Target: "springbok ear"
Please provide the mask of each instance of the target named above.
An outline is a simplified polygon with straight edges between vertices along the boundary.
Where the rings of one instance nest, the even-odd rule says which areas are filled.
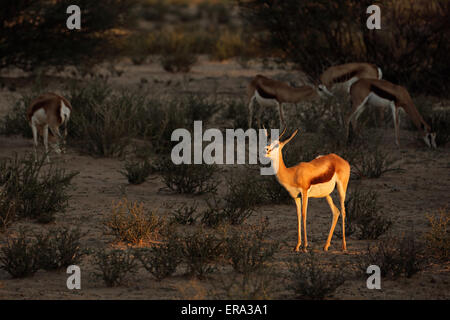
[[[298,128],[289,138],[281,143],[281,147],[282,146],[286,145],[289,141],[295,137],[298,132]]]

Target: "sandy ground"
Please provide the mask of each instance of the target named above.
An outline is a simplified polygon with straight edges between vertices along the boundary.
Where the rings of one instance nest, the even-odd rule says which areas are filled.
[[[431,151],[416,142],[414,132],[401,130],[401,148],[395,147],[392,128],[383,130],[384,148],[399,160],[403,172],[389,172],[378,179],[352,180],[349,187],[376,190],[385,213],[396,220],[391,232],[396,235],[413,231],[420,240],[427,228],[426,214],[449,205],[450,175],[450,149],[446,147]],[[73,181],[74,187],[67,212],[58,214],[55,223],[48,225],[41,225],[28,221],[17,223],[11,229],[27,224],[37,230],[45,229],[53,225],[78,227],[87,234],[83,239],[83,245],[90,248],[113,246],[111,237],[104,234],[102,222],[112,203],[126,195],[130,200],[144,201],[146,207],[156,209],[160,215],[167,215],[172,207],[185,202],[202,201],[206,196],[193,196],[177,195],[161,190],[164,186],[159,176],[153,175],[143,184],[136,186],[128,185],[126,179],[118,172],[123,168],[120,159],[99,159],[80,154],[74,150],[69,150],[68,154],[57,160],[63,167],[81,172]],[[199,299],[214,298],[219,280],[231,278],[232,268],[223,266],[205,280],[191,279],[180,269],[174,276],[159,282],[143,269],[125,285],[114,288],[106,288],[102,281],[94,277],[90,257],[79,263],[82,271],[82,290],[71,291],[66,288],[66,271],[50,272],[40,271],[31,278],[12,280],[6,272],[0,270],[0,299]],[[164,72],[159,65],[154,63],[142,66],[123,63],[115,67],[124,73],[119,77],[112,77],[109,82],[118,87],[139,87],[163,94],[186,93],[190,92],[221,96],[234,99],[243,97],[247,80],[258,72],[298,84],[303,80],[303,76],[276,69],[263,69],[261,64],[253,64],[247,70],[233,62],[217,63],[202,59],[189,74],[171,74]],[[426,269],[408,279],[382,280],[382,290],[367,290],[365,278],[352,278],[339,288],[332,299],[450,299],[450,264],[429,264]],[[340,252],[340,239],[335,236],[328,253],[321,250],[329,230],[331,219],[329,207],[324,199],[311,199],[308,212],[308,234],[311,248],[324,261],[337,261],[347,266],[350,274],[358,258],[372,241],[357,240],[351,237],[347,239],[348,253]],[[255,224],[261,217],[268,216],[270,220],[270,238],[283,243],[277,253],[274,266],[282,275],[287,273],[286,261],[293,255],[292,250],[295,244],[297,219],[294,202],[284,205],[260,206],[248,221]],[[2,82],[7,85],[0,90],[0,117],[4,116],[22,92],[30,89],[30,82],[19,73],[13,71],[4,75]],[[20,137],[10,137],[0,136],[0,156],[8,156],[16,152],[22,154],[32,150],[31,141]],[[272,298],[293,298],[287,290],[281,281],[276,284]],[[52,90],[60,90],[63,76],[57,75],[46,78]],[[224,170],[235,170],[229,167]]]

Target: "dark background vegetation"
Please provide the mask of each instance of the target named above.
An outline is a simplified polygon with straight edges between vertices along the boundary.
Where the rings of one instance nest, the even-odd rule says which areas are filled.
[[[393,82],[406,85],[411,91],[448,96],[450,68],[448,62],[448,53],[450,49],[450,2],[445,0],[430,0],[425,1],[415,0],[387,0],[375,2],[371,0],[327,0],[307,1],[287,0],[283,1],[271,0],[254,0],[250,1],[240,1],[244,19],[251,27],[256,29],[260,40],[264,47],[270,50],[276,49],[282,52],[282,58],[295,62],[299,68],[316,79],[327,66],[356,61],[366,61],[380,66],[385,78]],[[381,9],[381,30],[370,30],[366,28],[366,8],[372,4],[378,4]]]
[[[1,3],[0,17],[3,22],[0,27],[0,68],[15,66],[25,70],[48,66],[57,67],[73,65],[79,68],[122,55],[131,56],[135,64],[143,63],[148,55],[162,54],[161,62],[168,71],[188,71],[195,62],[197,54],[209,54],[211,58],[220,60],[238,56],[243,62],[256,57],[274,57],[285,63],[290,61],[315,80],[327,66],[353,61],[365,61],[377,64],[382,68],[385,79],[407,86],[411,91],[437,95],[448,95],[450,70],[447,59],[450,46],[450,2],[446,0],[385,0],[377,4],[381,6],[382,30],[367,30],[366,25],[366,8],[374,2],[370,0],[327,0],[305,1],[289,0],[281,1],[273,0],[201,1],[196,10],[191,10],[188,1],[132,0],[79,1],[57,0],[20,1],[6,0]],[[66,28],[66,7],[71,4],[78,4],[82,9],[82,30],[70,31]]]

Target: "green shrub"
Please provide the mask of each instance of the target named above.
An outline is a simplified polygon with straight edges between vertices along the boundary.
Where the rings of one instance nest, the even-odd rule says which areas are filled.
[[[108,287],[112,287],[117,286],[123,283],[127,276],[136,273],[138,268],[137,259],[133,254],[131,250],[119,250],[121,249],[107,250],[103,249],[96,252],[94,256],[94,264],[97,270],[95,274],[96,277],[102,279]]]
[[[107,228],[109,233],[115,236],[118,241],[122,241],[133,244],[141,244],[145,242],[153,242],[157,241],[164,223],[162,219],[156,216],[154,212],[147,212],[144,208],[143,203],[131,202],[126,199],[112,204],[111,214],[110,212],[103,223]]]
[[[311,252],[303,255],[297,256],[289,262],[290,282],[289,288],[294,292],[296,298],[316,300],[321,300],[332,295],[338,287],[342,285],[345,281],[343,268],[339,266],[335,267],[330,270],[324,265],[320,263],[316,255]]]
[[[48,167],[44,169],[45,156],[35,162],[34,155],[28,155],[20,158],[16,155],[14,159],[6,159],[0,166],[5,170],[2,176],[4,192],[3,193],[7,200],[15,202],[15,210],[17,218],[36,218],[38,222],[47,223],[54,220],[54,214],[57,212],[63,212],[67,208],[69,196],[66,191],[70,185],[71,181],[79,172],[66,173],[66,170],[58,167],[52,164]]]
[[[32,276],[40,269],[39,261],[40,253],[35,239],[30,239],[28,230],[21,229],[16,237],[8,236],[6,239],[6,244],[0,248],[0,269],[2,269],[9,273],[14,278],[20,278]]]

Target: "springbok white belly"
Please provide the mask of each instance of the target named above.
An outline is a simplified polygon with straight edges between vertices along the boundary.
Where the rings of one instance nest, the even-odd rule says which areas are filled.
[[[345,82],[344,83],[345,91],[346,89],[347,93],[350,93],[350,90],[353,84],[359,80],[359,78],[357,77],[352,77],[352,78]]]
[[[368,96],[368,100],[367,102],[371,105],[377,107],[389,107],[392,101],[382,98],[374,93],[372,91]]]
[[[336,183],[336,182],[337,177],[335,173],[330,181],[322,183],[311,185],[311,186],[308,191],[308,197],[319,198],[320,198],[324,197],[328,195],[334,190]]]
[[[32,124],[33,124],[36,126],[42,126],[47,124],[47,116],[45,110],[42,108],[41,108],[34,112],[34,113],[31,119]]]

